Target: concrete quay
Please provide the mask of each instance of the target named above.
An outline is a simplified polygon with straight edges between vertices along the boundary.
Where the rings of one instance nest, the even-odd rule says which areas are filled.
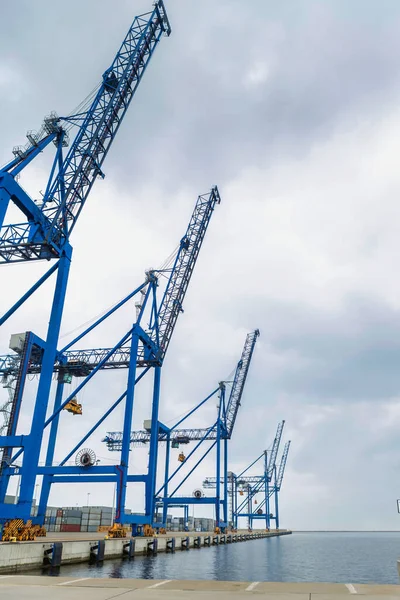
[[[345,596],[367,596],[366,600],[400,600],[400,585],[367,585],[363,584],[307,583],[244,582],[218,581],[164,580],[124,579],[47,577],[15,575],[0,576],[0,598],[6,600],[110,600],[118,599],[125,600],[174,600],[181,599],[208,600],[212,599],[223,600],[243,600],[253,596],[270,600],[345,600]]]
[[[171,552],[193,548],[201,548],[224,544],[237,543],[267,537],[273,537],[291,534],[289,530],[269,531],[254,531],[250,534],[246,531],[239,531],[234,534],[227,534],[199,533],[195,532],[174,534],[169,533],[149,538],[145,537],[113,539],[104,539],[104,533],[89,534],[85,533],[56,533],[50,534],[45,538],[38,538],[32,542],[0,542],[0,574],[17,573],[39,568],[45,565],[54,566],[77,563],[98,563],[104,560],[125,557],[132,558],[136,555],[154,555],[160,552]]]

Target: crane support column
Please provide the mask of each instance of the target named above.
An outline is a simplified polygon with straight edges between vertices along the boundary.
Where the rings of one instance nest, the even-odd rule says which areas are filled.
[[[139,341],[138,334],[134,326],[132,333],[127,389],[125,404],[125,408],[122,445],[120,463],[120,476],[117,481],[116,523],[124,523],[126,492],[127,480],[129,461],[130,439],[130,434],[132,422],[135,388],[138,349]]]
[[[223,503],[225,528],[229,526],[228,507],[228,441],[226,437],[224,439],[224,476],[223,474],[224,480],[224,505]]]
[[[44,523],[47,505],[53,479],[53,475],[44,475],[43,477],[39,503],[37,517],[34,521],[40,524]],[[59,422],[61,412],[58,412],[51,423],[45,463],[46,466],[51,466],[53,462]],[[63,373],[61,371],[58,375],[58,379],[53,411],[54,412],[58,411],[61,405],[64,389]]]
[[[166,446],[165,466],[164,483],[164,489],[163,496],[164,494],[164,499],[168,497],[169,470],[170,450],[171,439],[170,438],[170,432],[167,433]],[[163,502],[162,515],[162,521],[163,527],[166,527],[167,521],[168,504],[165,502]]]
[[[278,501],[279,492],[277,483],[276,472],[275,473],[275,483],[274,490],[275,510],[275,525],[276,529],[279,529],[279,499]]]
[[[153,523],[154,517],[155,498],[157,470],[158,448],[158,433],[159,425],[158,418],[160,393],[161,371],[161,367],[155,367],[154,372],[153,397],[152,408],[151,434],[149,455],[148,476],[146,482],[145,515],[149,515],[149,524]],[[128,445],[130,442],[130,429],[127,434]]]
[[[264,472],[264,482],[265,504],[265,511],[266,529],[270,529],[270,517],[269,494],[269,487],[268,464],[268,456],[267,451],[265,451]]]
[[[39,463],[40,453],[47,410],[54,365],[56,358],[58,340],[69,272],[72,250],[69,246],[68,251],[64,252],[59,261],[55,291],[42,362],[42,367],[35,404],[30,434],[25,437],[24,453],[21,474],[20,496],[18,506],[14,506],[14,513],[26,521],[30,516],[35,484]],[[3,508],[0,504],[0,514]]]

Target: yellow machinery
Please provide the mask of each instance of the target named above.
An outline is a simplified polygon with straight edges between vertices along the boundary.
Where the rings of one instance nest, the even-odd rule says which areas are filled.
[[[146,537],[150,537],[154,536],[155,532],[154,528],[149,524],[145,524],[143,527],[143,535]]]
[[[221,531],[219,527],[215,527],[214,532],[216,534],[220,534],[221,532]]]
[[[127,529],[122,526],[122,525],[118,523],[114,523],[111,528],[108,529],[108,537],[111,538],[123,538],[127,537]]]
[[[35,537],[42,537],[46,536],[46,529],[39,525],[33,525],[30,519],[26,523],[21,519],[15,519],[6,523],[3,530],[2,541],[34,541]]]
[[[178,457],[178,461],[182,463],[185,462],[186,458],[183,452],[180,452],[179,456]]]
[[[74,397],[65,405],[64,409],[73,414],[82,415],[82,405],[78,403],[76,397]]]
[[[166,529],[164,528],[160,528],[159,530],[159,534],[163,535],[166,534]]]

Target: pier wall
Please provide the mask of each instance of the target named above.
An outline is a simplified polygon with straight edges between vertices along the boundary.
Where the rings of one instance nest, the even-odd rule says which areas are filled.
[[[74,563],[101,562],[105,560],[125,557],[132,558],[137,555],[154,555],[160,552],[186,551],[192,548],[197,549],[217,545],[244,542],[267,537],[272,537],[291,534],[288,530],[268,531],[240,532],[233,534],[187,533],[161,535],[149,538],[145,537],[113,539],[104,539],[99,533],[97,538],[87,539],[80,539],[76,533],[75,539],[65,539],[59,538],[52,540],[45,538],[39,538],[33,542],[6,542],[0,543],[0,574],[22,572],[43,567],[45,562],[51,563],[56,542],[62,544],[61,553],[57,566]]]

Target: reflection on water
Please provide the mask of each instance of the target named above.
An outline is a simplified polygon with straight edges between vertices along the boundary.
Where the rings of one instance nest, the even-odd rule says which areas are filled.
[[[138,556],[131,560],[126,559],[106,561],[101,565],[84,564],[64,566],[55,575],[82,577],[137,578],[148,579],[194,579],[252,581],[327,581],[347,583],[399,583],[396,561],[400,556],[400,533],[299,533],[293,535],[274,538],[267,538],[229,545],[213,546],[209,548],[195,549],[169,554],[161,553],[156,556]]]

